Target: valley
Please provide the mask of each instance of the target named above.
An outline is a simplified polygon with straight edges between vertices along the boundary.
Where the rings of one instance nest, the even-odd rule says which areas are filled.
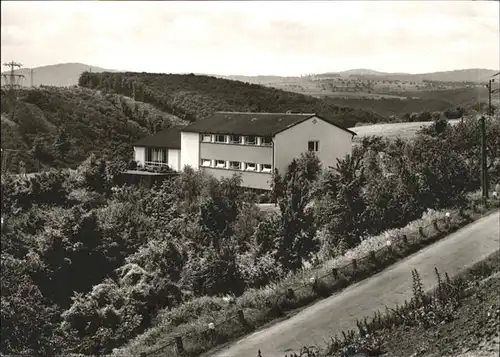
[[[387,92],[387,98],[337,98],[327,95],[316,96],[260,85],[203,75],[84,71],[78,78],[78,84],[67,87],[47,86],[20,88],[13,92],[2,87],[2,166],[11,173],[47,171],[45,175],[5,175],[2,179],[2,291],[8,304],[2,310],[2,352],[52,355],[57,353],[112,354],[122,353],[137,355],[172,343],[174,336],[190,334],[189,349],[200,353],[245,335],[249,331],[237,325],[208,336],[205,329],[214,319],[223,320],[239,306],[255,328],[276,320],[274,301],[284,295],[284,288],[301,288],[308,274],[331,268],[328,264],[344,257],[345,252],[363,252],[367,249],[360,239],[384,244],[387,230],[409,229],[414,237],[419,237],[418,224],[429,226],[450,207],[470,207],[482,202],[477,196],[479,162],[477,114],[486,114],[484,103],[476,102],[473,92],[480,87],[445,84],[445,89],[407,92],[420,95],[420,99],[400,99],[406,92]],[[219,179],[188,168],[161,185],[150,188],[120,185],[116,177],[133,163],[132,143],[142,137],[202,120],[217,111],[272,112],[317,112],[335,124],[358,132],[351,155],[341,159],[336,167],[322,168],[312,152],[293,160],[282,179],[274,178],[275,208],[260,209],[257,194],[243,190],[238,177]],[[494,115],[487,123],[490,178],[497,183],[499,175],[499,123]],[[282,309],[301,308],[324,296],[325,291],[307,290]],[[483,211],[472,211],[476,219],[498,206],[498,200],[490,199]],[[339,284],[355,284],[358,274],[348,271]],[[249,354],[262,343],[268,343],[268,337],[247,345]],[[375,273],[371,265],[362,265],[363,274]],[[445,234],[437,229],[431,236],[437,239]],[[395,257],[386,257],[383,264],[394,262]],[[423,243],[418,240],[404,254]],[[289,340],[283,339],[278,347],[283,349]],[[65,288],[54,290],[54,283]],[[318,336],[328,333],[325,327]],[[288,329],[290,336],[298,330]]]
[[[35,68],[40,86],[20,88],[15,107],[2,88],[2,149],[10,152],[6,161],[11,172],[19,172],[19,162],[24,161],[28,173],[49,167],[73,167],[84,160],[91,152],[112,155],[126,161],[130,159],[130,145],[133,141],[167,127],[182,125],[204,118],[216,111],[297,112],[315,112],[335,118],[339,125],[355,129],[362,136],[379,134],[397,136],[400,130],[409,132],[402,137],[411,136],[421,125],[416,122],[432,120],[431,114],[436,113],[449,119],[459,118],[466,111],[472,113],[484,113],[487,108],[487,90],[481,82],[492,70],[469,70],[420,75],[388,74],[365,70],[297,77],[261,76],[254,77],[159,74],[120,72],[83,64],[70,63]],[[56,153],[54,143],[59,135],[67,135],[67,154]],[[499,106],[499,96],[492,96],[493,106]],[[21,69],[15,73],[29,75],[29,69]],[[464,108],[458,114],[453,112],[457,107]],[[371,130],[367,125],[375,125]]]

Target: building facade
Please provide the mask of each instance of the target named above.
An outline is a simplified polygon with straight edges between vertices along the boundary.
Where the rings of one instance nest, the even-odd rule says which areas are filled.
[[[181,133],[179,128],[169,128],[154,135],[143,138],[134,144],[134,159],[140,167],[146,167],[155,168],[168,167],[176,171],[181,171],[181,150],[180,137]]]
[[[148,156],[148,150],[154,153],[162,147],[151,147],[151,138],[135,144],[136,160],[144,157],[156,160],[166,157],[170,158],[170,152],[176,152],[179,164],[170,165],[170,160],[165,163],[177,171],[186,166],[201,170],[218,178],[227,178],[237,174],[241,176],[242,186],[267,190],[271,188],[272,174],[276,168],[280,172],[285,172],[291,161],[307,151],[314,151],[324,167],[336,165],[336,160],[352,152],[352,139],[355,133],[340,127],[316,114],[278,113],[256,113],[218,112],[210,117],[193,123],[181,129],[175,134],[171,132],[161,134],[163,138],[176,135],[179,139],[179,150],[170,145],[166,152],[156,156]],[[144,160],[145,164],[152,161]]]

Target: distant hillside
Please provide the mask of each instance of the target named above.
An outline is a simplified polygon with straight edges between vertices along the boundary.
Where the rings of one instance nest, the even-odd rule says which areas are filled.
[[[352,70],[341,71],[343,72],[338,72],[338,74],[345,75],[381,75],[386,74],[386,73],[373,70],[369,69],[350,69]]]
[[[499,72],[498,70],[488,69],[468,69],[448,71],[418,74],[396,73],[387,73],[379,72],[374,74],[353,71],[348,75],[366,79],[389,80],[394,80],[416,82],[428,81],[451,82],[471,82],[478,83],[485,82],[494,75]]]
[[[384,120],[384,118],[368,110],[357,109],[333,104],[329,99],[320,99],[309,96],[247,83],[194,74],[188,75],[137,73],[92,73],[84,72],[80,78],[79,85],[94,89],[98,89],[123,94],[154,105],[165,112],[173,114],[189,121],[199,120],[217,111],[284,112],[288,111],[299,112],[315,112],[331,117],[340,125],[347,127],[353,126],[360,122],[366,122],[375,123]]]
[[[15,108],[2,89],[1,116],[1,141],[3,150],[9,149],[19,151],[9,151],[8,166],[10,172],[17,172],[19,161],[24,161],[28,172],[36,170],[39,158],[41,167],[73,167],[79,164],[92,152],[99,156],[105,154],[111,154],[116,158],[129,159],[133,153],[131,143],[144,136],[172,125],[183,125],[187,123],[172,115],[163,112],[150,105],[120,95],[106,94],[84,88],[41,87],[21,90]],[[57,149],[58,140],[67,146],[66,152]]]
[[[33,85],[36,86],[44,85],[51,86],[68,86],[77,85],[79,77],[83,71],[101,72],[107,71],[112,73],[115,70],[105,69],[80,63],[62,63],[64,64],[59,64],[30,68],[22,68],[15,71],[15,73],[24,75],[25,77],[21,84],[26,87],[30,86],[30,72],[33,68]],[[5,82],[3,75],[2,77],[2,86]],[[9,74],[8,70],[1,73],[4,74]]]
[[[426,91],[411,91],[403,92],[407,99],[387,98],[378,99],[358,97],[359,98],[344,98],[328,97],[332,102],[340,105],[363,109],[369,108],[373,111],[385,117],[396,116],[401,118],[405,113],[409,113],[427,111],[431,112],[442,111],[456,107],[471,108],[482,108],[486,110],[488,99],[488,90],[484,87],[478,87],[476,88],[462,88],[446,90]],[[500,104],[498,96],[492,96],[492,105],[497,106]],[[393,92],[394,95],[403,93]]]
[[[315,97],[326,100],[331,104],[371,111],[385,117],[395,116],[401,120],[407,113],[427,111],[441,111],[455,107],[467,107],[479,105],[484,108],[484,103],[488,101],[488,94],[484,84],[488,78],[497,73],[493,70],[479,69],[474,69],[423,74],[385,73],[366,69],[355,69],[336,73],[326,73],[297,77],[256,76],[249,77],[241,76],[230,76],[245,82]]]
[[[345,77],[363,79],[368,79],[381,81],[385,80],[394,81],[419,82],[428,81],[451,82],[462,82],[479,83],[486,82],[492,76],[499,72],[499,70],[487,69],[477,69],[468,69],[438,72],[434,72],[418,74],[402,73],[393,73],[381,72],[369,69],[355,69],[338,72],[331,72],[314,74],[309,76],[292,76],[288,77],[282,76],[245,76],[241,75],[225,76],[220,75],[216,77],[243,81],[251,83],[266,83],[293,82],[300,80],[305,81],[313,79],[337,77]]]

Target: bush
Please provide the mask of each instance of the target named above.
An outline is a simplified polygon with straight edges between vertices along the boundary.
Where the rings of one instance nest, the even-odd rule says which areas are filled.
[[[448,119],[457,119],[462,118],[462,117],[464,114],[464,109],[460,107],[458,107],[454,109],[449,109],[445,111],[444,112],[444,116]]]
[[[469,192],[478,188],[478,145],[480,134],[476,120],[464,120],[458,125],[441,130],[438,124],[411,141],[367,138],[334,168],[322,168],[312,152],[292,161],[287,171],[274,176],[272,197],[278,201],[279,214],[264,213],[254,205],[254,197],[241,189],[239,177],[219,180],[188,168],[172,179],[149,189],[130,186],[113,187],[113,166],[101,158],[91,157],[75,171],[63,173],[53,172],[27,179],[8,177],[2,181],[2,214],[6,222],[2,234],[2,249],[16,264],[5,258],[7,273],[2,272],[15,303],[6,307],[6,325],[10,328],[5,352],[27,352],[22,343],[31,343],[29,354],[47,350],[49,354],[74,352],[107,353],[150,327],[154,315],[165,316],[170,309],[184,310],[183,304],[195,304],[204,295],[211,295],[210,301],[218,301],[220,295],[242,296],[240,308],[259,309],[301,279],[294,273],[309,265],[317,266],[332,255],[337,256],[347,249],[360,252],[370,247],[365,238],[392,228],[402,227],[429,210],[463,205]],[[500,166],[500,126],[498,122],[487,120],[488,169],[493,176]],[[328,291],[327,286],[318,286],[318,290],[305,289],[300,301],[309,301]],[[31,302],[37,311],[19,303],[22,295],[31,288],[39,301]],[[11,325],[16,312],[26,317],[18,331]],[[17,271],[24,263],[27,269],[12,273],[20,282],[18,288],[7,275],[9,270]],[[25,333],[40,339],[40,343],[28,341]],[[34,333],[29,321],[42,330],[41,334]]]
[[[186,266],[182,276],[182,282],[198,296],[203,295],[210,295],[233,294],[240,295],[244,290],[244,282],[240,272],[236,263],[236,256],[228,246],[221,252],[214,252],[207,249],[205,253],[189,261]]]

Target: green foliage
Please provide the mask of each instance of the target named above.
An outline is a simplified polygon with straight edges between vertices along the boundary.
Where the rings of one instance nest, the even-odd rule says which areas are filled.
[[[316,216],[319,224],[325,226],[331,235],[329,244],[336,246],[343,243],[346,248],[359,244],[359,238],[366,233],[366,224],[364,224],[365,202],[362,194],[362,190],[367,181],[364,171],[363,165],[360,157],[352,156],[348,156],[342,160],[338,160],[336,167],[326,172],[322,177],[316,196],[321,198],[318,202],[316,209]]]
[[[79,80],[79,85],[89,88],[103,90],[118,93],[131,97],[135,94],[136,99],[145,101],[168,113],[172,114],[189,121],[194,121],[212,114],[216,111],[284,112],[291,110],[302,112],[315,112],[336,116],[339,125],[350,127],[354,126],[357,122],[380,122],[382,117],[365,110],[336,106],[328,99],[319,99],[309,96],[265,87],[258,85],[206,76],[198,75],[157,74],[151,73],[97,73],[83,72]]]
[[[451,127],[444,119],[438,119],[433,126],[421,131],[414,140],[406,141],[400,140],[392,141],[380,138],[364,138],[360,147],[353,149],[353,157],[348,157],[340,161],[337,167],[326,171],[322,176],[317,192],[316,217],[320,225],[324,225],[329,234],[327,245],[335,247],[347,247],[357,245],[359,240],[368,235],[377,234],[389,228],[402,226],[419,217],[429,208],[435,209],[460,206],[466,201],[466,193],[476,189],[479,185],[479,147],[480,140],[479,123],[473,119],[466,119]],[[500,157],[499,146],[500,124],[490,119],[487,123],[488,168],[493,182],[497,180],[498,165]]]
[[[9,168],[10,172],[18,172],[17,164],[20,159],[26,162],[28,172],[38,170],[39,162],[41,168],[48,167],[62,168],[67,167],[75,167],[92,152],[100,156],[105,156],[126,161],[131,159],[132,148],[131,144],[139,138],[162,129],[172,122],[183,123],[177,117],[162,112],[146,109],[147,104],[139,103],[139,111],[128,111],[132,101],[117,95],[107,95],[84,88],[70,88],[44,87],[24,89],[19,91],[15,109],[5,101],[2,95],[2,118],[2,148],[18,149],[22,151],[10,153]]]
[[[78,353],[107,353],[151,327],[155,316],[169,316],[169,312],[204,296],[240,295],[247,289],[263,287],[301,268],[304,262],[311,262],[320,246],[317,230],[326,231],[325,251],[340,251],[347,246],[355,246],[364,236],[403,225],[420,216],[429,208],[442,208],[463,204],[466,193],[477,188],[478,158],[469,152],[478,149],[478,122],[466,120],[435,135],[431,131],[422,133],[413,141],[367,138],[334,168],[322,168],[314,153],[307,153],[292,161],[287,172],[274,174],[274,193],[281,214],[266,214],[254,205],[255,198],[240,187],[240,178],[236,176],[219,181],[201,172],[187,168],[177,176],[149,189],[131,186],[116,187],[113,176],[126,161],[109,161],[104,157],[92,155],[74,171],[53,171],[27,178],[7,176],[2,179],[2,215],[6,222],[2,235],[2,283],[6,294],[2,296],[2,326],[8,326],[5,341],[2,334],[2,352],[35,354]],[[499,126],[497,122],[487,121],[488,164],[491,172],[499,166]],[[441,294],[449,300],[454,293],[443,288]],[[34,292],[23,306],[22,298],[29,290]],[[12,322],[17,313],[22,317],[19,325]],[[177,315],[176,322],[189,318]]]
[[[273,254],[268,252],[262,253],[252,251],[242,254],[238,258],[238,268],[246,287],[251,288],[259,288],[279,279],[284,276],[285,270],[279,262],[278,262]]]
[[[423,127],[420,131],[421,134],[437,137],[435,136],[441,136],[446,135],[446,133],[451,129],[450,125],[446,119],[439,116],[436,116],[438,117],[434,120],[432,124],[426,127]]]
[[[56,137],[55,137],[53,145],[55,150],[60,156],[63,161],[67,152],[70,150],[71,145],[69,137],[67,133],[63,128],[62,131],[61,129]]]
[[[2,213],[8,215],[12,214],[21,210],[28,210],[35,203],[56,206],[64,206],[67,204],[69,189],[66,184],[68,177],[68,173],[54,170],[41,173],[40,175],[32,176],[26,179],[22,179],[14,176],[8,176],[2,177],[1,187],[2,193]]]
[[[479,122],[476,118],[467,118],[456,124],[447,136],[446,141],[450,142],[451,150],[457,152],[460,156],[464,158],[464,162],[469,172],[474,172],[477,184],[479,184],[479,179],[481,151],[481,134]],[[491,178],[491,182],[500,182],[499,172],[500,162],[500,121],[493,118],[486,118],[485,122],[486,130],[487,164],[488,170]]]
[[[183,273],[182,281],[185,286],[192,290],[195,295],[216,295],[232,293],[239,296],[244,290],[244,282],[236,262],[236,254],[233,248],[229,246],[217,249],[207,248],[205,250],[189,260]]]
[[[384,335],[391,330],[403,325],[407,329],[413,326],[420,326],[425,329],[451,322],[457,318],[460,306],[465,296],[466,280],[471,285],[475,286],[480,279],[490,275],[485,273],[478,277],[467,271],[452,280],[445,274],[447,280],[443,281],[437,268],[435,268],[437,287],[431,293],[426,293],[423,288],[422,282],[417,270],[412,270],[412,279],[413,295],[411,299],[393,309],[386,308],[386,313],[376,312],[372,318],[367,317],[362,321],[357,321],[358,334],[352,330],[342,332],[343,338],[335,336],[325,352],[329,356],[349,356],[358,353],[366,353],[370,355],[377,355],[384,354]]]
[[[457,119],[461,118],[464,114],[464,109],[460,107],[455,108],[447,109],[448,110],[444,111],[444,116],[448,119]]]
[[[200,205],[199,224],[204,234],[208,240],[203,241],[203,246],[213,246],[219,251],[225,240],[233,235],[232,224],[238,216],[239,212],[238,197],[241,193],[239,185],[241,181],[240,177],[236,176],[228,179],[223,178],[218,182],[211,181],[208,190],[208,196]]]
[[[311,254],[315,253],[319,247],[318,242],[315,238],[316,227],[314,223],[313,210],[307,207],[313,198],[314,184],[318,177],[321,169],[319,160],[312,151],[306,154],[302,154],[300,158],[292,160],[283,179],[283,198],[278,201],[281,213],[281,220],[278,232],[274,244],[276,260],[280,262],[286,270],[296,270],[300,268],[304,259],[310,258]]]
[[[51,164],[53,163],[53,158],[50,152],[47,147],[46,147],[42,138],[40,137],[36,137],[33,142],[30,153],[32,155],[34,159],[38,161],[38,163],[37,168],[39,172],[41,168],[41,162],[43,162]]]
[[[49,303],[30,276],[27,260],[14,258],[2,250],[1,261],[1,271],[2,275],[1,284],[1,317],[2,335],[0,349],[13,354],[28,355],[37,354],[48,355],[52,354],[51,341],[52,327],[57,320],[58,308]]]
[[[98,158],[92,153],[78,168],[77,170],[80,181],[78,183],[80,187],[88,189],[101,194],[109,194],[110,190],[111,183],[107,173],[107,164],[103,158]]]

